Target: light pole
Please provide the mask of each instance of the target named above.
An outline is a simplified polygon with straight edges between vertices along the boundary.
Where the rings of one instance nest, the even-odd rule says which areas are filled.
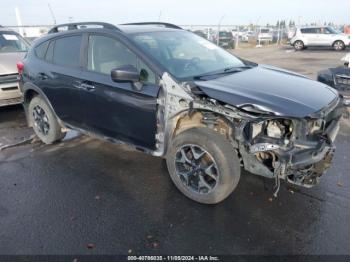
[[[217,44],[219,47],[219,34],[222,20],[224,19],[225,15],[223,15],[220,19],[218,25],[217,40]]]

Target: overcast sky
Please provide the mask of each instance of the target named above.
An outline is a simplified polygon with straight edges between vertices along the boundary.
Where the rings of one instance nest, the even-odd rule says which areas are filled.
[[[159,15],[161,21],[164,21],[184,25],[217,24],[221,17],[225,15],[221,24],[240,24],[257,23],[264,25],[267,23],[276,23],[277,19],[293,20],[297,22],[300,18],[303,23],[331,21],[341,24],[350,24],[350,0],[200,0],[87,0],[0,0],[0,24],[7,25],[16,25],[16,21],[14,8],[17,6],[20,11],[23,24],[53,24],[53,19],[49,11],[48,4],[50,4],[56,17],[57,23],[61,23],[68,22],[70,16],[75,21],[101,21],[110,22],[115,24],[128,22],[147,21],[158,21]]]

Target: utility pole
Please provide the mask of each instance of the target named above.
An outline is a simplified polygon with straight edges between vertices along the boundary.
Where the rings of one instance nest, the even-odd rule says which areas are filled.
[[[15,12],[17,23],[19,30],[19,34],[22,36],[24,36],[24,31],[22,26],[22,22],[20,12],[18,7],[15,7]]]
[[[50,4],[48,2],[48,7],[52,17],[54,25],[56,25],[56,18]]]
[[[223,15],[220,19],[218,25],[217,40],[217,44],[219,47],[219,34],[222,20],[224,19],[225,15]]]

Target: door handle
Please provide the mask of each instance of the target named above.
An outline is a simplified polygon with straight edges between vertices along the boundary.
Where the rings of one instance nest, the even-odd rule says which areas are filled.
[[[74,87],[78,89],[82,89],[88,91],[93,91],[95,88],[95,86],[85,83],[79,82],[81,81],[76,81],[73,85]]]
[[[88,91],[92,91],[96,88],[94,87],[96,86],[85,83],[83,83],[80,85],[82,89],[84,89]]]
[[[44,80],[48,79],[48,76],[44,73],[40,72],[42,73],[38,73],[38,77],[40,80]]]
[[[80,81],[75,81],[75,84],[74,82],[73,87],[77,88],[78,89],[83,89],[82,84]]]

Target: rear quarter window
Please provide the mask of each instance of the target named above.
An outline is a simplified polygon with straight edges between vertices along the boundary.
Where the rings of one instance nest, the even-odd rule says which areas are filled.
[[[80,64],[80,50],[82,37],[80,35],[78,36],[70,36],[56,39],[55,42],[54,50],[53,55],[53,63],[59,65],[75,67],[78,67]]]
[[[55,40],[51,41],[49,45],[45,56],[45,60],[49,62],[52,62],[54,49],[54,45],[55,41],[53,41]]]
[[[47,42],[42,43],[36,47],[34,51],[36,56],[40,59],[44,59],[49,43],[49,41],[45,41]]]

